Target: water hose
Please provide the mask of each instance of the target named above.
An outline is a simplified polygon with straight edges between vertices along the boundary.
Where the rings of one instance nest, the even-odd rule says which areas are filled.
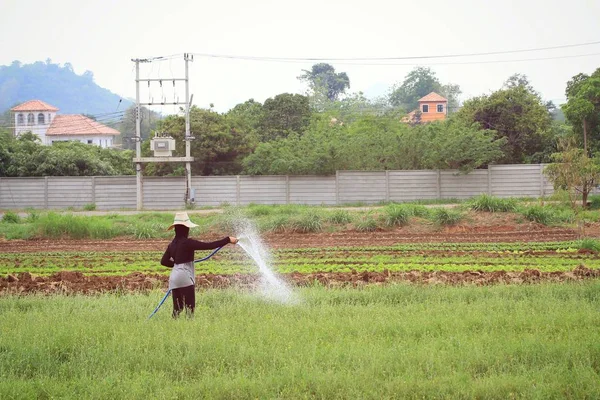
[[[169,289],[164,296],[155,309],[150,315],[148,319],[152,318],[152,316],[154,316],[171,293],[171,289]],[[196,263],[204,261],[210,258],[218,252],[222,247],[217,247],[212,253],[205,257],[197,260],[192,261]]]

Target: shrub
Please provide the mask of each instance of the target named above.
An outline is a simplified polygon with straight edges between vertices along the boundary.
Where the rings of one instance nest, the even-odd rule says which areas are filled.
[[[10,211],[7,211],[2,217],[2,221],[8,223],[15,223],[15,224],[20,222],[20,218],[18,214],[14,212]]]
[[[437,208],[433,210],[432,215],[433,221],[439,225],[447,226],[454,225],[461,221],[464,217],[462,213],[458,211],[446,208]]]
[[[92,203],[91,203],[83,205],[83,210],[86,211],[95,211],[96,209],[96,204]]]
[[[499,198],[486,194],[482,194],[475,197],[469,202],[469,208],[476,211],[499,212],[512,212],[516,210],[517,206],[517,202],[515,199],[507,198]]]
[[[403,206],[394,205],[390,205],[385,208],[385,222],[387,226],[402,226],[408,224],[411,214],[410,210]]]
[[[554,216],[552,210],[538,205],[534,205],[523,209],[522,213],[527,220],[535,222],[546,225],[548,225],[553,222]]]

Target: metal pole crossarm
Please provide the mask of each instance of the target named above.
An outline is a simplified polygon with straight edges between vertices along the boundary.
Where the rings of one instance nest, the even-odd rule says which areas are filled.
[[[194,157],[168,157],[144,157],[134,158],[133,161],[135,163],[143,163],[162,162],[160,163],[173,162],[186,163],[194,162]]]
[[[184,81],[187,79],[183,78],[170,78],[160,79],[154,78],[152,79],[140,79],[137,81],[144,82],[157,82],[155,81],[164,82],[180,81]]]
[[[150,103],[138,103],[141,105],[145,105],[143,106],[149,105],[147,106],[154,105],[185,105],[188,103],[184,102],[152,102]]]

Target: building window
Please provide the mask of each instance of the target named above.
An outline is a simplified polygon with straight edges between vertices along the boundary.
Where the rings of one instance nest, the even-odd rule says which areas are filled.
[[[39,125],[43,125],[45,122],[44,114],[40,113],[38,115],[38,123]]]
[[[23,125],[24,123],[24,115],[21,113],[19,113],[17,117],[17,124],[19,125]]]
[[[429,111],[429,105],[424,104],[423,106],[422,104],[422,112],[424,113],[428,113]]]
[[[35,119],[34,114],[30,113],[29,113],[27,117],[27,124],[30,125],[34,124],[35,123]]]
[[[93,140],[89,139],[87,140],[87,144],[93,144]]]
[[[437,112],[439,113],[443,113],[444,111],[444,106],[442,104],[438,104],[437,107]]]

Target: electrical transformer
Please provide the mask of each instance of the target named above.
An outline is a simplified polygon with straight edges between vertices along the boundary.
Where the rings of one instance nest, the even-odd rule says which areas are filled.
[[[172,153],[175,149],[175,139],[169,136],[156,136],[151,139],[151,148],[153,151],[155,157],[171,157]]]

